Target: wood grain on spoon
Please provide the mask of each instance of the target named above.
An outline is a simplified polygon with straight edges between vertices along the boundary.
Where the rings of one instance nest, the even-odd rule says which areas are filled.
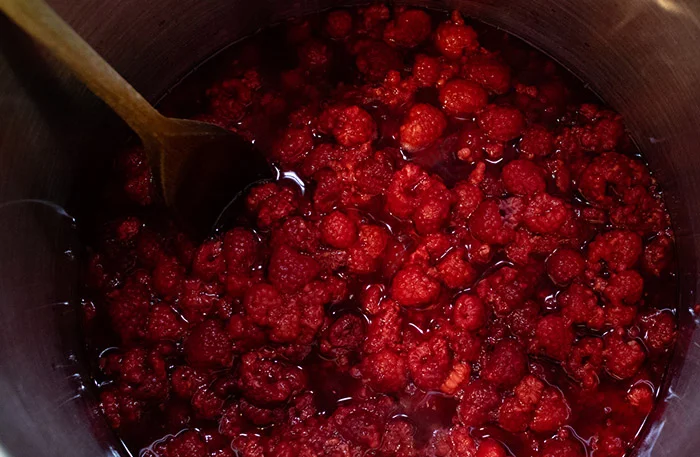
[[[214,222],[227,203],[250,184],[258,180],[271,177],[271,172],[264,159],[250,144],[232,132],[208,123],[165,117],[152,106],[125,80],[86,42],[42,0],[0,0],[0,9],[13,21],[66,65],[90,90],[112,108],[139,136],[160,183],[165,201],[179,219],[198,235],[208,234]]]

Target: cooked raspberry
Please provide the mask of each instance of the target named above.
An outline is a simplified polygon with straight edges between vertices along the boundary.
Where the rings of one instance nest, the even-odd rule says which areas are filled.
[[[549,130],[542,126],[537,125],[533,125],[524,130],[518,147],[521,154],[524,158],[532,159],[549,155],[554,149],[554,136]]]
[[[218,277],[224,273],[226,269],[226,265],[223,253],[223,243],[219,240],[209,240],[201,245],[195,253],[192,266],[193,273],[201,279],[205,281],[210,281]]]
[[[540,192],[545,192],[546,186],[543,170],[532,162],[528,160],[518,159],[510,162],[504,166],[502,173],[502,177],[506,190],[511,193],[517,195],[531,195]]]
[[[374,36],[381,33],[382,26],[389,20],[391,13],[388,7],[383,4],[375,4],[359,9],[361,21],[363,31],[369,35]]]
[[[620,379],[630,378],[638,371],[645,359],[645,352],[639,343],[634,340],[628,340],[624,338],[616,331],[606,335],[604,339],[605,343],[604,356],[604,365],[609,374]]]
[[[306,378],[301,369],[276,361],[267,359],[260,353],[251,352],[243,356],[241,360],[240,373],[238,384],[245,398],[256,405],[265,406],[282,403],[298,393],[306,386]]]
[[[477,451],[474,457],[506,457],[506,451],[504,447],[499,443],[493,439],[488,439],[484,440],[480,443]]]
[[[365,42],[361,42],[357,53],[356,64],[357,68],[365,77],[368,81],[382,81],[390,71],[397,70],[401,70],[403,66],[402,58],[396,51],[386,44],[382,42],[368,40]]]
[[[531,344],[530,350],[537,353],[541,353],[558,360],[565,360],[569,352],[574,339],[574,334],[570,325],[560,316],[554,314],[550,314],[540,319],[536,326],[534,338]]]
[[[497,94],[504,94],[511,88],[511,81],[510,68],[503,63],[489,56],[474,56],[464,66],[462,70],[462,76],[481,85],[488,90]]]
[[[477,293],[480,299],[498,315],[504,315],[517,308],[523,305],[526,298],[532,293],[532,289],[537,279],[530,272],[517,270],[508,266],[504,266],[482,280],[477,285]]]
[[[428,104],[420,103],[411,107],[400,128],[400,143],[402,148],[409,152],[415,152],[431,145],[442,135],[447,126],[447,121],[443,113],[437,108]]]
[[[429,87],[436,84],[440,76],[440,64],[439,59],[422,54],[415,55],[415,58],[412,73],[414,77],[418,80],[419,84],[424,87]]]
[[[466,426],[477,427],[494,419],[496,411],[501,402],[500,396],[494,386],[484,381],[479,380],[471,383],[465,390],[462,399],[458,408],[458,414],[460,422]]]
[[[623,195],[633,184],[648,179],[647,174],[636,171],[637,163],[630,158],[614,152],[606,152],[594,158],[584,170],[579,182],[579,191],[592,204],[606,208],[612,206],[616,197],[608,192],[612,191],[618,195]]]
[[[533,196],[526,208],[523,215],[523,220],[527,228],[534,233],[538,233],[545,234],[555,232],[562,227],[568,216],[568,211],[562,200],[545,193],[538,193]]]
[[[362,310],[369,315],[375,315],[381,311],[381,302],[386,296],[386,291],[384,286],[380,284],[370,284],[363,289],[360,295],[360,301],[362,305]]]
[[[524,119],[522,114],[518,109],[507,106],[489,105],[479,116],[479,124],[489,138],[499,141],[509,141],[518,137],[521,133],[524,127]]]
[[[359,232],[357,241],[350,247],[348,262],[350,271],[357,274],[367,274],[376,271],[389,239],[389,235],[384,228],[373,225],[366,224],[359,227]]]
[[[211,368],[230,367],[233,362],[232,346],[229,337],[220,324],[216,321],[210,320],[206,320],[193,329],[184,342],[184,352],[188,363],[195,367]]]
[[[604,428],[596,435],[592,438],[591,447],[596,457],[621,457],[627,454],[629,443],[621,437],[617,435],[615,431]]]
[[[209,383],[209,379],[203,372],[188,366],[177,366],[174,370],[171,376],[171,382],[173,391],[179,396],[185,399],[190,399],[199,389],[204,387]]]
[[[571,438],[565,439],[555,438],[547,441],[544,445],[541,452],[541,457],[585,457],[586,454],[581,443]]]
[[[669,311],[661,311],[642,317],[642,326],[646,333],[644,339],[649,349],[658,351],[668,348],[674,342],[676,334],[676,320],[674,315]]]
[[[606,233],[597,235],[594,241],[589,244],[587,258],[589,263],[594,268],[598,268],[597,263],[603,260],[610,269],[620,272],[632,268],[637,262],[642,252],[642,240],[636,233],[625,230],[614,230]]]
[[[258,246],[259,243],[254,233],[248,230],[241,228],[235,228],[226,232],[223,238],[223,251],[228,271],[248,271],[253,265],[257,256]]]
[[[486,106],[488,99],[488,93],[478,84],[460,79],[455,79],[448,82],[440,88],[439,95],[439,101],[443,109],[448,115],[455,116],[463,116],[476,113]]]
[[[418,345],[410,350],[408,356],[408,365],[411,376],[415,385],[422,389],[427,391],[438,390],[446,379],[450,371],[451,365],[451,355],[446,342],[443,338],[434,337]]]
[[[192,398],[192,407],[195,413],[199,418],[213,420],[218,418],[223,413],[224,400],[216,395],[216,394],[212,389],[204,388],[197,391]]]
[[[357,229],[353,220],[343,213],[339,211],[334,211],[323,218],[321,225],[321,236],[324,243],[336,248],[343,249],[347,249],[354,243],[357,238]]]
[[[416,455],[417,451],[414,439],[415,431],[415,427],[406,420],[399,418],[389,420],[386,426],[380,450],[381,455],[394,455],[402,457],[407,457]]]
[[[486,318],[486,313],[483,305],[480,299],[474,295],[466,294],[461,294],[455,302],[453,313],[453,322],[458,327],[470,331],[476,330],[484,325]]]
[[[429,188],[422,192],[419,199],[419,203],[414,212],[412,218],[417,232],[422,235],[434,233],[440,230],[449,217],[452,203],[452,195],[442,183],[436,180]]]
[[[441,23],[438,27],[435,34],[435,47],[445,56],[452,59],[457,59],[463,55],[475,51],[479,45],[476,32],[469,26],[465,26],[460,20],[460,23],[448,22]]]
[[[619,306],[624,304],[633,305],[637,303],[642,297],[644,284],[643,278],[635,270],[627,270],[619,273],[611,275],[610,279],[604,289],[603,292],[606,298],[614,305]]]
[[[537,433],[550,433],[555,431],[560,427],[566,424],[570,417],[571,411],[562,393],[557,388],[547,386],[544,390],[537,406],[530,424],[530,429]]]
[[[153,272],[153,285],[155,290],[164,298],[174,298],[181,290],[185,275],[185,269],[176,259],[166,256],[162,256],[158,261],[156,267]]]
[[[631,387],[627,393],[626,400],[633,406],[645,414],[648,414],[653,409],[654,393],[651,386],[645,382],[640,382]]]
[[[312,39],[305,42],[298,50],[298,54],[300,67],[316,72],[321,72],[327,69],[331,62],[332,54],[330,47],[325,43]]]
[[[642,266],[645,271],[655,276],[659,276],[668,269],[673,259],[673,254],[672,250],[673,246],[673,241],[671,237],[664,235],[659,235],[645,246],[642,259]]]
[[[436,266],[440,281],[447,287],[453,289],[463,289],[471,285],[477,279],[477,272],[469,262],[466,250],[462,248],[458,248],[452,250],[442,258]]]
[[[576,324],[583,324],[592,329],[596,330],[602,328],[605,321],[605,314],[603,309],[598,305],[598,298],[591,288],[575,283],[567,289],[559,293],[556,300],[558,305],[562,308],[562,316],[569,322]]]
[[[498,201],[491,199],[487,199],[482,202],[474,212],[469,220],[469,228],[474,237],[485,243],[492,244],[507,244],[514,236],[513,230],[505,224]]]
[[[315,278],[319,272],[319,265],[314,259],[298,252],[287,246],[283,245],[276,249],[271,256],[268,268],[268,278],[273,285],[279,290],[283,292],[292,292],[298,290]]]
[[[431,181],[428,175],[423,169],[416,165],[412,164],[408,164],[395,173],[386,195],[386,204],[387,210],[397,217],[410,217],[421,202],[419,198],[423,190],[429,188]]]
[[[452,190],[455,197],[455,203],[452,209],[451,224],[457,226],[465,225],[472,214],[478,207],[484,197],[482,191],[476,186],[466,181],[459,181]]]
[[[352,314],[345,314],[333,322],[328,330],[325,338],[321,343],[321,351],[330,356],[337,356],[357,349],[362,345],[365,334],[365,324],[362,318]]]
[[[566,248],[559,248],[547,258],[546,266],[549,276],[555,284],[561,285],[565,285],[581,275],[585,268],[585,261],[579,252]]]
[[[270,226],[293,213],[297,209],[299,204],[295,191],[288,187],[280,186],[274,183],[268,183],[254,187],[250,192],[247,199],[247,205],[249,210],[257,214],[257,222],[259,227],[266,228]]]
[[[240,413],[245,419],[254,425],[260,427],[279,423],[285,419],[285,410],[281,408],[270,409],[256,406],[248,402],[244,398],[240,402]]]
[[[147,338],[153,341],[167,340],[172,341],[178,341],[184,328],[184,324],[180,318],[173,310],[170,306],[163,304],[159,304],[152,307],[148,315],[146,326],[146,334]]]
[[[138,338],[142,332],[142,327],[147,318],[150,302],[148,295],[145,288],[135,286],[115,291],[108,296],[108,311],[113,326],[117,331],[120,337],[123,342],[129,342]]]
[[[337,142],[342,145],[348,147],[357,146],[373,140],[376,136],[377,130],[376,125],[370,114],[361,108],[353,105],[354,106],[336,106],[329,108],[323,113],[319,119],[319,124],[321,131],[333,134]]]
[[[241,415],[240,408],[238,403],[234,403],[223,409],[222,416],[219,421],[219,425],[218,429],[221,434],[229,438],[233,438],[239,435],[243,429],[244,425],[244,421]]]
[[[371,354],[388,347],[393,348],[400,344],[402,332],[401,333],[402,321],[398,307],[392,300],[387,299],[382,302],[381,307],[381,311],[372,318],[363,347],[364,352]]]
[[[578,341],[573,347],[564,365],[567,373],[575,379],[579,380],[585,389],[591,389],[597,387],[599,383],[599,375],[601,371],[603,363],[603,340],[599,338],[587,337]]]
[[[187,430],[173,437],[165,446],[165,450],[164,454],[168,457],[208,457],[209,455],[205,442],[196,431]]]
[[[392,160],[390,156],[382,151],[379,151],[369,158],[359,163],[355,168],[354,180],[355,188],[360,192],[372,197],[384,193],[391,183],[391,179],[394,171]]]
[[[516,342],[512,340],[504,340],[498,342],[486,360],[481,373],[482,378],[496,386],[507,388],[514,386],[521,380],[527,369],[527,360],[523,348]]]
[[[511,433],[517,433],[526,432],[534,410],[534,405],[525,405],[515,396],[505,398],[498,412],[498,425],[503,429]]]
[[[440,284],[436,281],[428,276],[420,267],[412,265],[399,271],[392,281],[391,288],[391,295],[400,305],[410,307],[420,306],[428,304],[436,300],[440,293]]]
[[[352,30],[353,24],[353,20],[351,15],[348,11],[340,10],[338,11],[333,11],[327,14],[325,21],[324,28],[330,37],[340,40],[346,38]]]
[[[272,241],[272,245],[286,245],[296,250],[308,253],[316,253],[319,244],[320,234],[318,228],[310,221],[299,216],[287,218],[280,228],[275,231]]]
[[[404,358],[396,352],[390,349],[384,349],[376,353],[367,355],[362,360],[359,370],[363,378],[374,391],[385,393],[389,393],[400,392],[408,384],[407,369]]]
[[[394,20],[388,23],[384,31],[384,41],[392,45],[402,47],[411,48],[416,46],[425,40],[430,35],[432,27],[430,16],[425,12],[421,10],[410,9],[397,14]]]
[[[205,283],[198,279],[189,279],[184,281],[182,297],[179,303],[183,316],[190,322],[200,322],[204,317],[210,313],[218,300],[220,292],[220,286],[212,283]]]
[[[275,143],[273,147],[273,156],[284,164],[296,164],[303,160],[313,148],[314,144],[311,130],[307,127],[297,128],[293,127],[289,127],[281,134],[279,139]]]

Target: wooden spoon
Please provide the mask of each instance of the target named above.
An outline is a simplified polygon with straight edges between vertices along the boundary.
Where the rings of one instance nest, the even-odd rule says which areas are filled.
[[[206,235],[211,231],[212,225],[229,202],[255,181],[271,178],[273,173],[262,155],[247,142],[234,133],[209,123],[165,117],[154,108],[126,81],[43,0],[0,0],[0,9],[23,30],[44,46],[61,61],[96,95],[112,108],[140,137],[152,167],[159,179],[165,201],[177,218],[197,235]]]

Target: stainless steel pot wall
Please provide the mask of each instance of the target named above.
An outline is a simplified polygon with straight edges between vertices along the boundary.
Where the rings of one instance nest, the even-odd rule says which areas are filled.
[[[126,454],[101,417],[83,380],[85,376],[75,304],[78,266],[74,253],[80,250],[73,221],[62,209],[70,199],[90,197],[76,194],[78,176],[101,165],[106,148],[126,133],[124,126],[0,14],[0,444],[9,456],[56,456],[93,457]],[[465,14],[508,30],[547,52],[574,71],[626,118],[627,124],[663,186],[678,236],[678,255],[681,265],[681,335],[665,400],[646,428],[638,456],[694,456],[700,448],[700,389],[694,388],[700,378],[700,335],[691,312],[698,287],[698,261],[700,257],[700,75],[700,3],[693,0],[448,0],[415,2],[442,9],[460,8]],[[96,0],[54,0],[53,6],[129,80],[151,100],[156,100],[191,68],[229,43],[265,25],[308,12],[349,3],[326,0],[275,1],[271,0],[127,0],[107,2]]]

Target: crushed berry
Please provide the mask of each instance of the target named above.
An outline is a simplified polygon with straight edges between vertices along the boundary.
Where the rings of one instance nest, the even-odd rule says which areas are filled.
[[[118,155],[114,176],[105,180],[105,202],[116,202],[113,221],[94,223],[94,243],[86,267],[85,326],[97,361],[95,373],[103,415],[134,453],[148,457],[398,456],[403,457],[621,457],[628,454],[653,407],[679,330],[675,310],[674,236],[660,191],[625,132],[622,117],[601,105],[550,60],[509,36],[454,13],[448,16],[404,6],[372,5],[357,9],[340,9],[280,25],[231,48],[209,77],[181,85],[184,95],[165,100],[166,108],[234,130],[257,145],[280,177],[247,190],[237,222],[205,240],[194,240],[168,220],[142,148],[132,147]]]

